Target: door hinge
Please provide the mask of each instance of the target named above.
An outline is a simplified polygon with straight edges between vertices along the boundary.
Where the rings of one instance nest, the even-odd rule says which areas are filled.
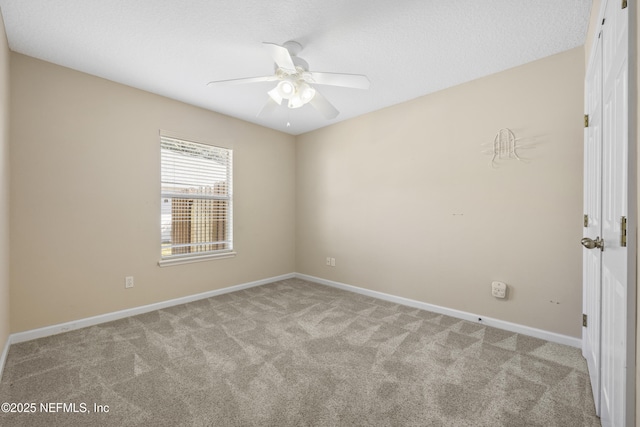
[[[627,245],[627,218],[623,215],[621,218],[621,239],[620,243],[621,247],[626,247]]]
[[[584,126],[585,128],[589,127],[589,116],[590,115],[586,114],[584,116]]]
[[[588,227],[589,219],[588,214],[584,214],[583,219],[583,227],[586,228]]]
[[[627,0],[622,0],[622,9],[623,9],[627,8],[628,4],[627,5]]]
[[[582,317],[582,323],[583,327],[587,327],[587,316],[588,318],[587,314],[583,314]]]

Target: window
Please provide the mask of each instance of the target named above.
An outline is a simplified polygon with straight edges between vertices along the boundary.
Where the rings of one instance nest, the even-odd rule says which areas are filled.
[[[232,150],[161,135],[161,258],[160,265],[178,262],[188,262],[232,254]]]

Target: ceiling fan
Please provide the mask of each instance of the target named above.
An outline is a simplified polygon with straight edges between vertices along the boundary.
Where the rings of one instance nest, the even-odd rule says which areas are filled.
[[[325,97],[321,95],[314,85],[326,85],[362,89],[368,89],[370,83],[366,75],[322,72],[309,71],[308,63],[296,55],[302,50],[302,46],[294,41],[288,41],[282,46],[264,41],[263,46],[268,50],[275,63],[275,74],[267,76],[214,81],[209,82],[208,86],[229,85],[270,81],[278,82],[276,86],[267,92],[269,96],[267,102],[257,115],[270,113],[286,100],[285,105],[292,109],[301,107],[309,103],[327,119],[334,119],[340,113]]]

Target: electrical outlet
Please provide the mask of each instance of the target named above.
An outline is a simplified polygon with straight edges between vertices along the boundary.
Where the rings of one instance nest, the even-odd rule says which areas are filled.
[[[326,265],[329,266],[331,265],[331,259],[330,257],[326,257]]]
[[[333,268],[334,267],[336,266],[336,262],[335,258],[330,258],[330,264]]]
[[[496,281],[492,282],[492,295],[497,298],[505,298],[506,296],[506,292],[507,286],[506,284],[502,282],[501,282]]]
[[[125,279],[125,288],[132,288],[134,285],[134,280],[133,276],[126,276]]]

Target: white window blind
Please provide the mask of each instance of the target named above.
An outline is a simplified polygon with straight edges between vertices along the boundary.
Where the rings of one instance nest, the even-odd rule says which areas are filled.
[[[232,239],[232,150],[199,143],[161,136],[161,246],[162,259],[205,255],[209,253],[227,252],[233,250]]]

